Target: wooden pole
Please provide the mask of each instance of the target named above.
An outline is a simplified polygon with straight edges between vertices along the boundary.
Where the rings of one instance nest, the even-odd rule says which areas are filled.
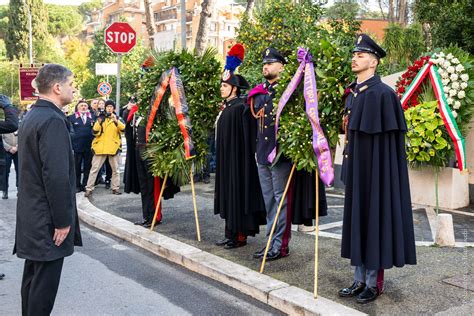
[[[316,194],[316,201],[315,208],[316,212],[315,217],[315,252],[314,273],[314,298],[317,299],[318,281],[318,252],[319,248],[318,247],[319,225],[319,177],[318,170],[315,171],[316,175],[316,182],[315,186]]]
[[[153,217],[152,224],[150,228],[150,230],[153,230],[156,223],[156,217],[158,213],[159,208],[161,204],[161,199],[163,195],[165,187],[166,187],[166,183],[168,176],[166,173],[162,183],[159,197],[157,201],[157,206],[156,204],[155,212]]]
[[[270,234],[268,238],[267,243],[264,254],[260,270],[260,273],[263,273],[267,255],[272,238],[275,229],[277,224],[280,212],[287,194],[288,189],[291,182],[292,176],[296,167],[296,163],[294,163],[287,181],[285,189],[279,204],[275,218],[273,222]]]
[[[200,230],[199,222],[198,217],[197,210],[196,197],[193,177],[192,166],[190,172],[190,177],[192,192],[193,201],[195,220],[196,225],[197,237],[198,241],[201,241]]]

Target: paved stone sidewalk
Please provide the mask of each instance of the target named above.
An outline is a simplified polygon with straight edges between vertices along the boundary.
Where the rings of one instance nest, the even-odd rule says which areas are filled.
[[[338,192],[332,192],[328,199],[330,205],[329,216],[321,218],[320,225],[324,229],[320,234],[336,238],[319,237],[319,294],[330,299],[372,315],[391,314],[435,314],[443,311],[446,315],[471,315],[474,302],[474,292],[461,288],[471,282],[474,271],[474,247],[444,248],[421,246],[417,247],[418,265],[386,270],[386,293],[373,303],[359,306],[353,299],[342,299],[337,296],[337,290],[351,283],[353,274],[348,260],[340,258],[340,241],[337,237],[341,228],[343,199]],[[214,245],[215,241],[222,238],[224,228],[223,221],[213,213],[213,184],[205,185],[200,183],[196,185],[197,201],[202,241],[197,242],[192,202],[191,191],[188,185],[172,200],[164,201],[163,222],[154,229],[165,235],[255,270],[259,270],[260,262],[251,257],[252,253],[264,246],[265,240],[262,233],[254,238],[249,238],[248,246],[232,250],[226,250]],[[313,291],[314,251],[314,235],[294,231],[290,245],[291,256],[267,264],[265,273],[282,281],[309,291]],[[114,196],[99,186],[94,193],[92,203],[101,209],[132,222],[141,219],[141,204],[139,195],[129,194]],[[453,213],[457,242],[472,242],[474,234],[474,217],[465,214]],[[415,209],[414,220],[417,241],[433,241],[429,221],[424,209]],[[443,281],[454,277],[458,286]]]

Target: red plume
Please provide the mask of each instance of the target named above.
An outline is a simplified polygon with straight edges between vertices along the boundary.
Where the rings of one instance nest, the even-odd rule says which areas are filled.
[[[245,53],[245,50],[243,45],[239,43],[238,43],[234,45],[233,45],[229,51],[227,55],[230,56],[235,56],[241,60],[242,61],[243,61]]]

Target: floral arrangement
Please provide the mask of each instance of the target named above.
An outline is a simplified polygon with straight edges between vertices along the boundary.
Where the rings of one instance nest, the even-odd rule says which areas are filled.
[[[423,66],[430,60],[430,56],[424,56],[414,62],[413,65],[409,66],[407,71],[402,74],[401,78],[397,81],[396,86],[396,91],[398,95],[401,99],[407,88],[411,83]],[[410,107],[414,107],[420,103],[419,98],[419,93],[415,92],[411,97],[407,105],[404,106],[404,110],[406,110]]]

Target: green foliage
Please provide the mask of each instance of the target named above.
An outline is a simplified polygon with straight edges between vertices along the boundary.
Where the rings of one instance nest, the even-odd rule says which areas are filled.
[[[142,73],[138,93],[141,115],[148,117],[151,99],[161,74],[173,67],[177,67],[181,76],[189,109],[189,114],[192,125],[192,137],[197,155],[193,159],[186,161],[184,153],[183,138],[177,122],[174,108],[169,102],[169,89],[163,98],[150,135],[150,143],[147,150],[147,156],[151,159],[152,171],[155,176],[164,177],[167,173],[177,185],[182,185],[190,181],[189,172],[193,163],[196,174],[201,171],[205,163],[208,150],[207,140],[209,132],[213,127],[219,108],[220,95],[219,91],[220,83],[221,66],[215,57],[216,53],[215,49],[209,49],[201,56],[186,51],[178,52],[168,52],[155,56],[156,60],[155,64],[147,73]]]
[[[387,52],[387,57],[384,59],[387,64],[387,72],[392,73],[400,71],[405,69],[427,50],[426,49],[423,39],[423,34],[421,25],[417,24],[413,24],[407,27],[403,27],[398,24],[390,24],[385,30],[385,35],[383,45]]]
[[[20,0],[10,0],[8,19],[8,26],[6,40],[7,56],[9,60],[19,59],[26,62],[28,54],[28,14],[27,5],[31,9],[32,21],[32,32],[34,44],[38,43],[40,47],[44,45],[43,41],[48,38],[48,33],[47,24],[48,18],[47,11],[42,0],[26,0],[26,3]]]
[[[288,62],[277,86],[277,96],[274,101],[275,109],[279,98],[294,74],[298,66],[296,55],[298,46],[307,47],[314,57],[314,64],[316,71],[319,96],[319,112],[321,125],[325,132],[331,147],[335,148],[337,142],[344,106],[342,100],[345,86],[351,81],[352,74],[350,62],[351,50],[359,24],[353,20],[330,20],[322,25],[319,21],[324,10],[310,1],[302,1],[298,5],[289,0],[268,0],[264,9],[255,14],[255,21],[250,21],[244,17],[237,40],[247,47],[246,58],[240,71],[252,84],[262,80],[261,68],[262,53],[266,47],[271,46],[281,51],[283,55],[287,56]],[[279,148],[282,153],[293,161],[298,162],[298,169],[312,170],[316,168],[316,160],[311,143],[312,131],[310,123],[305,113],[305,104],[301,86],[290,99],[282,113],[278,138]]]
[[[85,82],[90,78],[91,74],[87,66],[88,57],[90,48],[90,46],[77,38],[72,39],[68,40],[64,43],[64,47],[66,63],[67,67],[74,73],[74,80],[76,88],[80,91]]]
[[[48,4],[47,6],[49,22],[48,25],[48,30],[50,34],[54,36],[63,37],[67,35],[76,35],[80,33],[82,28],[83,18],[79,12],[77,6],[61,5],[56,5]]]
[[[19,78],[18,65],[8,61],[0,61],[0,93],[6,95],[11,98],[12,102],[17,105],[19,104]]]
[[[5,39],[6,37],[8,25],[8,15],[9,9],[8,11],[8,6],[4,5],[3,5],[1,6],[0,7],[0,39]]]
[[[361,8],[357,0],[350,0],[346,1],[337,1],[330,7],[326,9],[325,16],[332,19],[346,19],[350,18],[354,19],[359,13]]]
[[[81,89],[81,93],[83,97],[89,99],[98,97],[97,86],[101,81],[106,81],[106,76],[95,76],[95,63],[117,63],[117,55],[112,52],[104,42],[104,31],[102,30],[95,33],[93,42],[89,52],[87,64],[85,64],[90,74],[84,82]],[[146,54],[146,50],[138,38],[137,44],[131,52],[123,55],[122,59],[121,82],[121,102],[125,102],[132,94],[135,94],[136,86],[137,73],[140,69],[141,64],[145,58]],[[115,90],[116,82],[116,76],[109,76],[109,82]],[[112,93],[115,97],[115,92]]]
[[[431,35],[433,47],[446,47],[451,44],[455,44],[472,54],[474,53],[474,29],[472,26],[474,23],[474,2],[471,0],[456,0],[452,1],[442,0],[416,0],[414,5],[415,19],[421,23],[428,23],[431,28]]]
[[[94,0],[86,2],[85,2],[81,4],[78,8],[79,13],[84,17],[84,20],[89,21],[90,19],[90,17],[93,11],[97,9],[102,8],[102,5],[103,1],[101,0]]]
[[[406,135],[406,144],[407,158],[409,163],[412,167],[431,166],[438,168],[444,167],[447,163],[453,152],[449,136],[444,126],[444,123],[438,110],[437,101],[432,101],[419,104],[415,107],[411,107],[405,111],[405,118],[407,123],[408,131]]]

